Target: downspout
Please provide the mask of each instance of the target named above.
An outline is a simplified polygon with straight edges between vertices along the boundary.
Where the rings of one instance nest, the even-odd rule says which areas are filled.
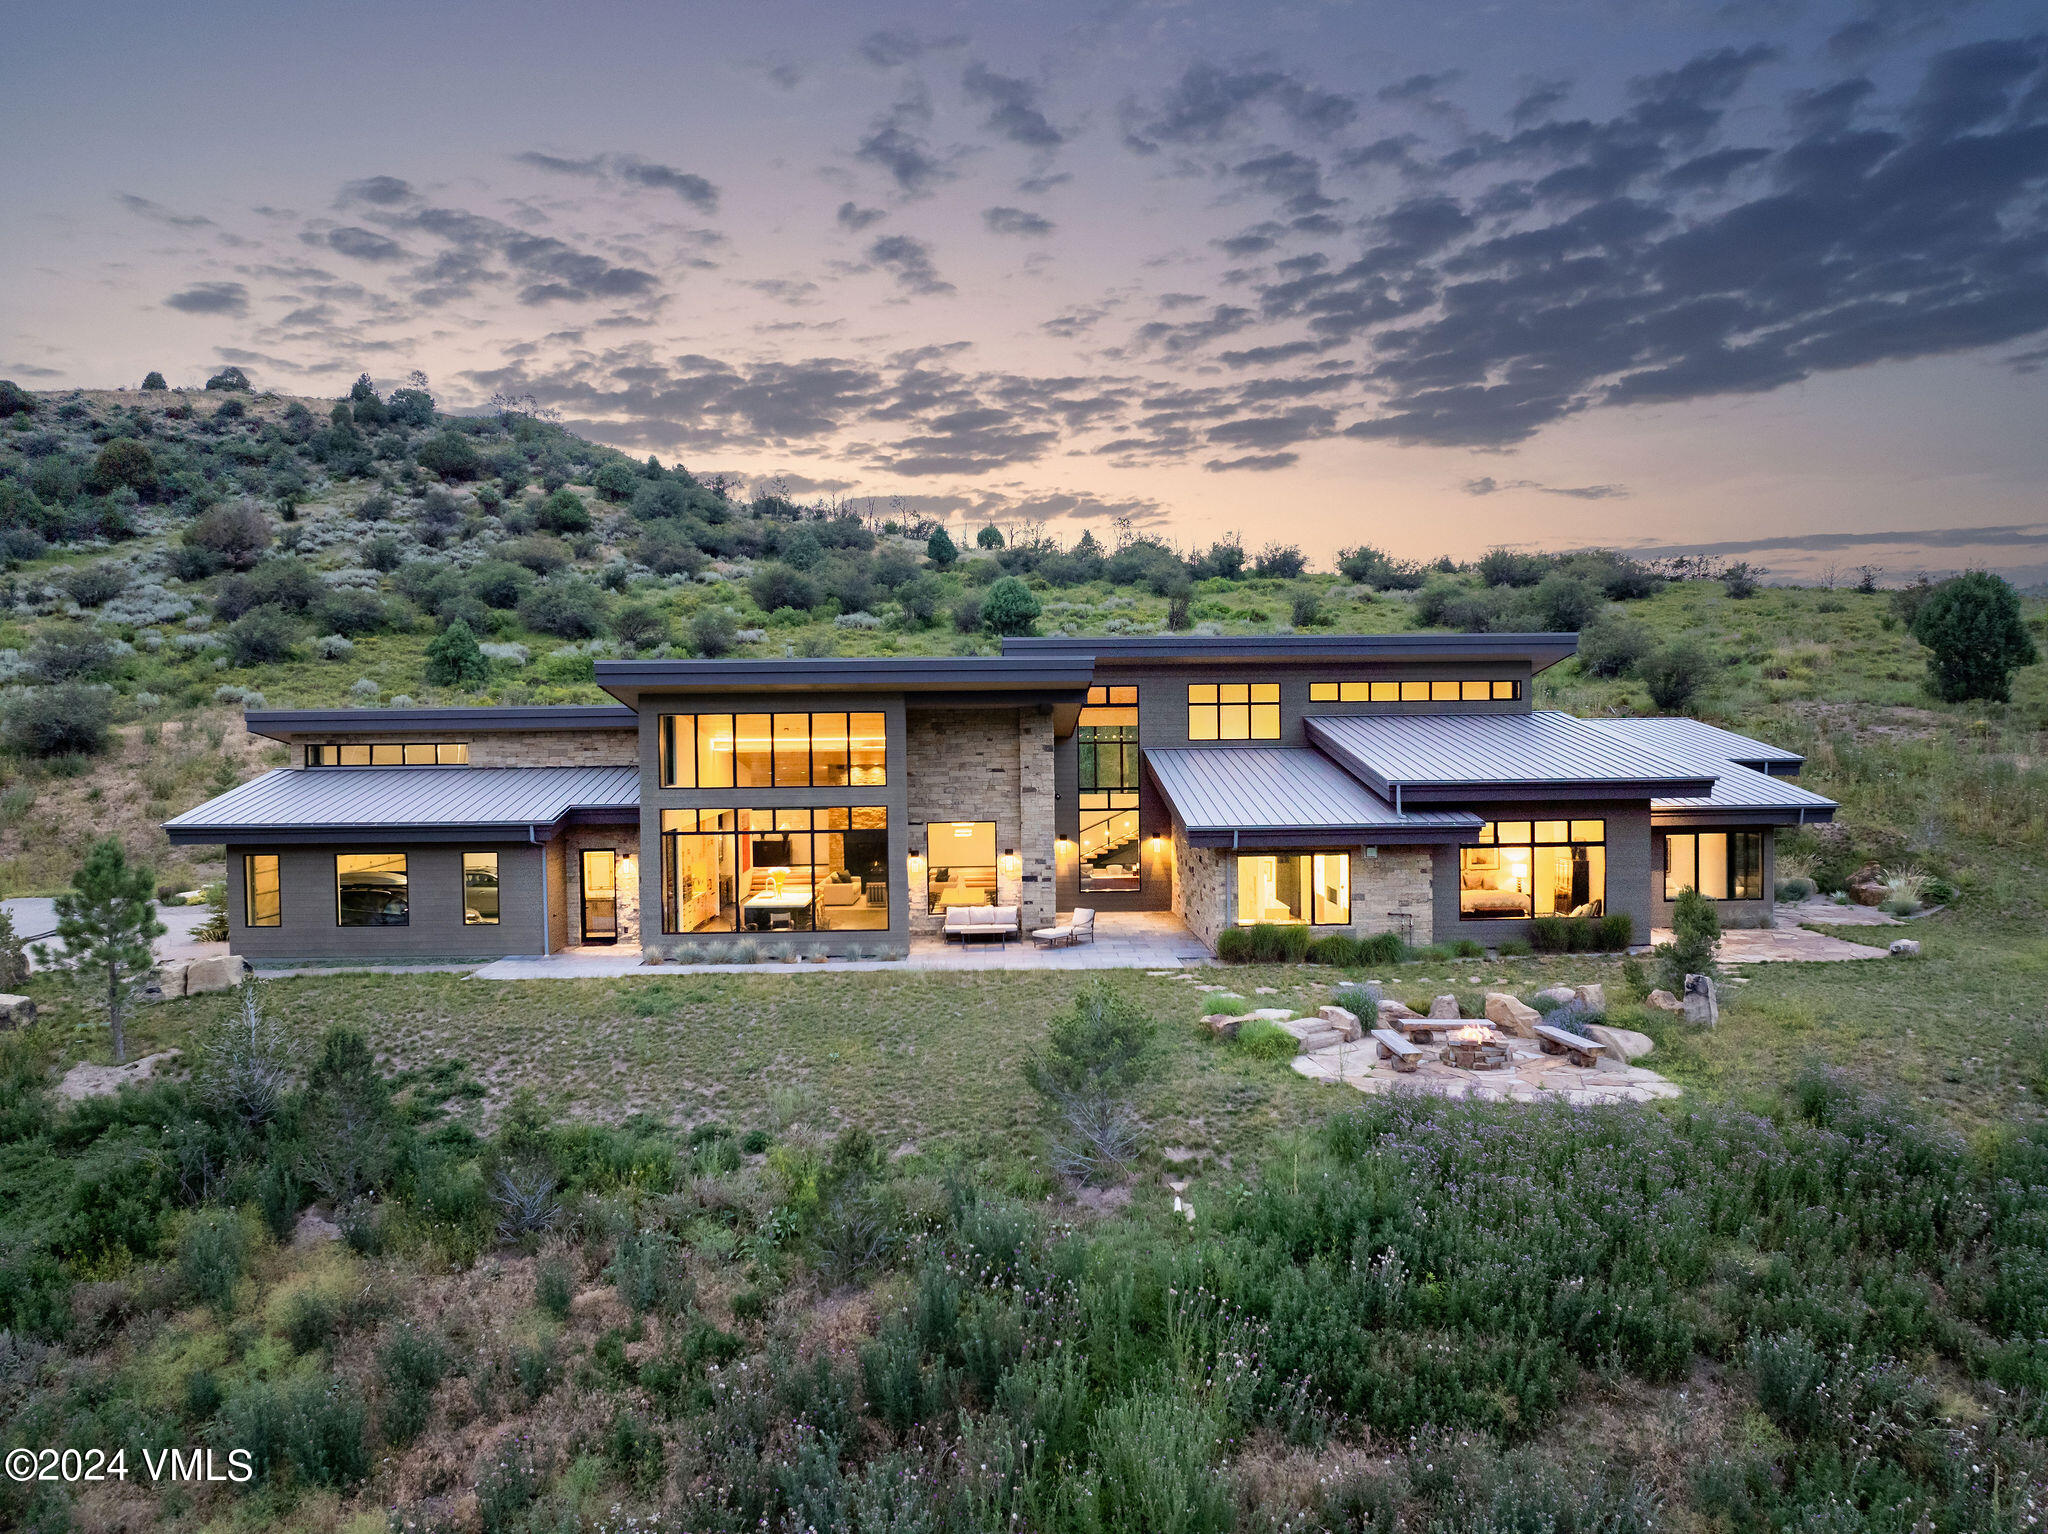
[[[549,906],[545,847],[535,835],[535,827],[529,823],[529,843],[541,848],[542,860],[540,885],[542,898],[541,952],[544,957],[549,951],[548,945],[551,922],[551,914]]]
[[[1402,805],[1402,786],[1397,781],[1394,785],[1394,807],[1398,818],[1403,814]]]

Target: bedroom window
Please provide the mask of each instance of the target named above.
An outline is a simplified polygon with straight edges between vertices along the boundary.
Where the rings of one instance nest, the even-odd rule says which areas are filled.
[[[1188,738],[1193,741],[1212,740],[1276,739],[1280,738],[1280,700],[1278,683],[1238,683],[1234,684],[1190,684],[1187,690],[1188,712]]]
[[[1710,900],[1758,900],[1763,898],[1763,833],[1756,831],[1671,833],[1665,836],[1664,899],[1672,901],[1688,886]]]
[[[1489,822],[1481,827],[1478,845],[1460,849],[1460,916],[1465,919],[1525,919],[1537,916],[1599,916],[1604,914],[1605,880],[1604,820],[1557,820]]]
[[[1349,853],[1240,854],[1236,858],[1237,901],[1236,924],[1346,925],[1350,924]]]

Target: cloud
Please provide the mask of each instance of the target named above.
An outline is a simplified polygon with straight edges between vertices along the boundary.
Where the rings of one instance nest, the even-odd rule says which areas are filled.
[[[188,313],[199,314],[241,316],[248,310],[248,289],[241,283],[220,281],[200,283],[170,295],[163,301],[167,306]]]
[[[529,150],[514,157],[519,163],[551,173],[614,181],[630,186],[671,192],[693,207],[706,213],[717,210],[720,195],[717,186],[701,175],[643,159],[636,155],[616,153],[602,154],[583,159],[569,159]]]
[[[899,285],[908,291],[922,295],[940,295],[954,293],[954,285],[940,279],[931,258],[930,247],[923,242],[909,236],[896,235],[879,238],[868,247],[866,254],[871,262],[890,271]]]
[[[1029,210],[1008,206],[996,206],[985,209],[982,216],[985,225],[992,233],[1033,237],[1045,236],[1053,232],[1055,226],[1049,219]]]
[[[1165,146],[1203,146],[1221,143],[1246,127],[1259,107],[1273,105],[1295,128],[1321,137],[1346,126],[1356,115],[1356,104],[1351,98],[1308,85],[1289,72],[1272,66],[1228,70],[1206,61],[1196,61],[1153,105],[1127,102],[1123,110],[1125,142],[1140,153],[1155,153]]]
[[[1242,456],[1231,459],[1210,459],[1203,464],[1204,469],[1213,473],[1238,471],[1269,472],[1291,468],[1299,462],[1299,455],[1293,452],[1280,452],[1271,454]]]
[[[1466,494],[1484,496],[1508,491],[1527,490],[1553,496],[1585,500],[1601,500],[1627,497],[1630,493],[1624,485],[1604,484],[1574,487],[1552,486],[1525,479],[1501,482],[1489,476],[1466,480],[1462,486]]]
[[[978,60],[968,64],[961,82],[968,97],[990,108],[983,126],[1010,141],[1036,150],[1051,150],[1065,142],[1065,136],[1044,114],[1038,104],[1038,87],[1026,80],[996,73]]]
[[[859,232],[886,218],[886,210],[860,206],[852,200],[841,202],[836,213],[836,220],[840,226],[854,232]]]
[[[854,158],[884,168],[902,191],[911,196],[921,195],[951,175],[946,166],[932,151],[924,134],[931,117],[930,105],[919,92],[905,97],[873,122],[854,150]]]
[[[340,254],[356,259],[374,262],[394,261],[406,258],[409,254],[404,247],[388,237],[358,226],[344,226],[328,231],[322,236],[307,235],[309,242],[317,239]]]
[[[1939,551],[2001,546],[2031,547],[2048,546],[2048,524],[2013,524],[1991,526],[1859,532],[1816,532],[1706,543],[1632,546],[1629,552],[1653,557],[1671,554],[1689,554],[1716,557],[1778,551],[1828,552],[1875,546],[1900,545]]]
[[[212,227],[215,221],[204,216],[180,214],[150,199],[130,193],[117,193],[114,198],[120,205],[138,216],[173,227],[184,228]]]
[[[339,204],[362,203],[380,207],[392,207],[413,199],[416,194],[410,183],[395,177],[380,175],[345,183],[338,199]]]

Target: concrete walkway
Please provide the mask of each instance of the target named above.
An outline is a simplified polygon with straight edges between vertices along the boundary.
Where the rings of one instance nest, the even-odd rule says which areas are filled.
[[[1101,913],[1096,920],[1096,942],[1069,948],[1041,948],[1029,940],[950,942],[938,935],[914,935],[908,958],[897,960],[830,959],[824,962],[766,961],[757,963],[645,964],[637,948],[573,948],[545,956],[506,958],[478,967],[472,978],[503,980],[650,977],[712,973],[821,974],[867,971],[931,970],[935,971],[1169,969],[1212,962],[1206,950],[1171,913]]]

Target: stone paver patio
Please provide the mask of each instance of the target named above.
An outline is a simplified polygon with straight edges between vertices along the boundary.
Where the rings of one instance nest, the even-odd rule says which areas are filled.
[[[1391,1061],[1379,1061],[1377,1048],[1369,1034],[1363,1041],[1337,1044],[1293,1057],[1292,1066],[1302,1076],[1334,1085],[1342,1084],[1370,1094],[1412,1092],[1454,1099],[1529,1102],[1561,1101],[1577,1105],[1639,1103],[1682,1095],[1682,1089],[1651,1069],[1609,1061],[1590,1069],[1572,1065],[1565,1057],[1543,1054],[1533,1041],[1502,1039],[1510,1048],[1511,1063],[1496,1070],[1478,1071],[1444,1065],[1434,1057],[1425,1060],[1409,1073],[1396,1072]]]
[[[1824,899],[1796,903],[1780,903],[1775,906],[1772,928],[1733,928],[1724,930],[1716,957],[1724,964],[1784,961],[1831,962],[1888,957],[1888,948],[1855,942],[1807,929],[1802,923],[1866,927],[1903,927],[1908,925],[1879,910],[1851,905],[1842,907]],[[1671,929],[1654,929],[1652,944],[1672,941]]]

